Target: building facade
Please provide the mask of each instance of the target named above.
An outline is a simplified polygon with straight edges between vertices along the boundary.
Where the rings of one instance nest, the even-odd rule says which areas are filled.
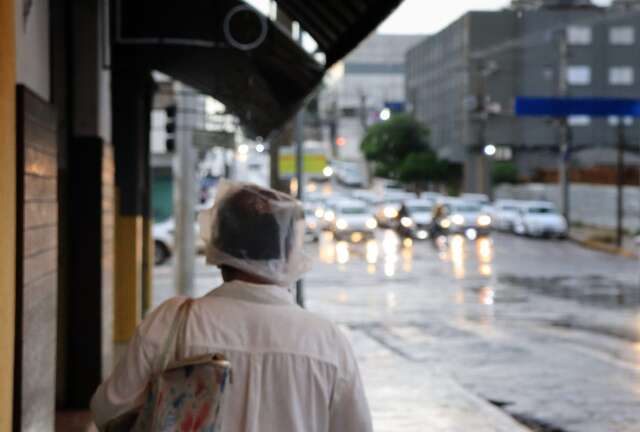
[[[563,95],[577,97],[640,97],[640,60],[636,55],[640,34],[640,21],[636,12],[625,7],[597,8],[583,1],[564,1],[550,0],[538,2],[516,2],[511,9],[492,12],[469,12],[437,34],[422,41],[407,53],[407,89],[409,110],[431,130],[433,146],[442,157],[465,164],[465,189],[477,191],[487,191],[489,163],[482,150],[488,144],[507,149],[517,166],[521,177],[530,178],[539,171],[557,168],[559,156],[560,129],[556,121],[544,118],[516,118],[513,113],[516,96],[547,97]],[[573,116],[567,119],[573,150],[570,155],[573,165],[613,164],[616,157],[615,147],[617,140],[616,119]],[[629,119],[625,119],[627,141],[634,142],[639,135],[640,129]]]
[[[325,140],[333,145],[338,138],[338,145],[333,148],[338,151],[334,155],[346,160],[363,160],[359,147],[368,125],[378,120],[380,111],[388,104],[403,105],[405,98],[405,66],[404,59],[407,49],[419,41],[422,36],[414,35],[399,35],[373,34],[363,42],[338,65],[334,69],[325,89],[319,97],[320,110],[328,126],[325,131]]]

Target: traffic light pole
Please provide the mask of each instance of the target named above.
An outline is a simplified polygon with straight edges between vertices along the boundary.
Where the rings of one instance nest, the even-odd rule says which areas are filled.
[[[616,243],[618,247],[622,247],[623,243],[623,230],[624,208],[624,153],[625,141],[624,122],[622,116],[618,120],[617,133],[618,137],[617,142],[617,193],[616,205],[617,209],[616,214]]]
[[[559,165],[558,165],[561,208],[563,214],[566,219],[568,224],[570,224],[570,172],[569,174],[571,153],[570,145],[571,143],[570,132],[566,117],[559,119],[560,136],[559,151]],[[566,29],[561,29],[560,34],[559,43],[558,47],[559,51],[558,84],[558,96],[563,97],[567,95],[567,78],[568,48],[566,36]]]

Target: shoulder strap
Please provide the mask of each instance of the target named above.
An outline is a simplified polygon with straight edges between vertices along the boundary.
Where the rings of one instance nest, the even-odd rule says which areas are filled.
[[[174,321],[174,325],[171,326],[167,335],[161,355],[159,359],[159,367],[158,372],[164,371],[174,358],[176,358],[180,351],[178,349],[180,344],[184,344],[184,335],[186,332],[186,324],[193,300],[189,297],[178,308]]]

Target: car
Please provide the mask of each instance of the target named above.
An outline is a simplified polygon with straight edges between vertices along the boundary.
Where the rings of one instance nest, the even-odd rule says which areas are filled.
[[[154,265],[160,265],[164,263],[173,255],[175,247],[175,221],[172,217],[164,221],[155,223],[154,222],[152,229],[152,235],[154,243]],[[194,229],[196,252],[201,253],[205,248],[205,241],[200,235],[200,223],[194,221]]]
[[[482,206],[487,206],[489,205],[491,201],[488,195],[480,193],[464,193],[460,195],[460,199],[462,199],[469,202],[474,202]]]
[[[545,237],[566,238],[568,235],[568,224],[564,216],[559,213],[553,203],[546,201],[528,201],[522,203],[519,210],[517,219],[514,225],[514,233],[534,237]]]
[[[320,218],[316,216],[316,212],[317,208],[313,203],[305,203],[304,207],[305,219],[305,238],[315,242],[319,239],[320,229]]]
[[[402,208],[403,199],[385,199],[380,202],[376,207],[374,216],[379,226],[385,228],[393,228],[393,222],[398,216],[401,206]]]
[[[491,216],[484,211],[482,205],[475,201],[471,201],[460,198],[448,198],[439,200],[438,205],[442,206],[442,212],[444,216],[439,219],[438,223],[442,231],[446,233],[459,233],[464,234],[472,240],[479,236],[485,236],[489,234],[491,230],[492,222]]]
[[[430,191],[420,192],[419,197],[421,199],[430,200],[434,202],[438,200],[439,199],[443,198],[443,194],[438,192],[436,192]]]
[[[365,238],[372,238],[378,225],[377,222],[371,213],[366,203],[356,200],[345,200],[347,199],[335,203],[332,209],[334,216],[329,229],[333,232],[336,239],[340,240],[348,238],[352,241],[357,242]]]
[[[491,215],[493,220],[493,227],[498,230],[512,232],[519,215],[519,209],[522,201],[502,199],[495,201],[492,207]]]
[[[412,199],[404,201],[404,205],[407,213],[407,220],[400,219],[400,223],[406,228],[412,228],[415,232],[415,236],[419,239],[426,239],[428,236],[428,231],[432,221],[433,201],[426,199]]]

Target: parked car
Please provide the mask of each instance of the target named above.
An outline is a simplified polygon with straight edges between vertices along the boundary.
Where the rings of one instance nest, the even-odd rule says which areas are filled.
[[[154,224],[152,228],[152,235],[154,243],[154,265],[160,265],[167,261],[174,253],[175,245],[175,221],[172,217],[168,219]],[[205,243],[200,234],[200,223],[194,222],[195,242],[196,250],[197,254],[205,250]]]
[[[442,211],[443,215],[438,222],[441,231],[445,233],[459,233],[464,234],[471,239],[489,234],[492,226],[492,220],[490,215],[483,210],[483,206],[477,202],[459,198],[448,198],[440,200],[438,204],[442,206]]]
[[[568,225],[566,219],[558,212],[553,203],[544,201],[528,201],[522,203],[518,213],[518,217],[514,226],[514,233],[521,235],[525,235],[535,237],[547,237],[566,238],[568,234]]]
[[[334,216],[330,228],[336,239],[349,239],[355,242],[359,241],[365,238],[369,238],[373,237],[378,224],[365,203],[357,200],[343,200],[335,203],[333,208]]]
[[[499,230],[512,232],[519,216],[519,209],[522,202],[515,200],[497,200],[493,203],[491,214],[493,221],[493,227]]]

